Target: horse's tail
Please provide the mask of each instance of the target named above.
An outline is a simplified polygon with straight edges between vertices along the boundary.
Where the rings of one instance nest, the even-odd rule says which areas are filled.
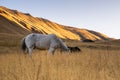
[[[22,41],[21,49],[24,51],[26,50],[26,48],[25,37]]]

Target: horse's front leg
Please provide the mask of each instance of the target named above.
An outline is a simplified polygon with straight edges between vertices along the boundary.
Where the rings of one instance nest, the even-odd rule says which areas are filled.
[[[49,48],[48,54],[53,54],[54,56],[55,48]]]

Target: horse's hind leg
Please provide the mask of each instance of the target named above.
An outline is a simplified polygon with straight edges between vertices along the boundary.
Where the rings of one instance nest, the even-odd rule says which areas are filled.
[[[31,57],[32,54],[33,48],[28,48],[28,52]]]

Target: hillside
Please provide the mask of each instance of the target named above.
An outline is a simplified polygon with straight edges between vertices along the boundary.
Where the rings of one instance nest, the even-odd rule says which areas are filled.
[[[0,34],[5,34],[3,33],[7,34],[24,35],[28,34],[32,32],[37,32],[45,34],[49,34],[53,33],[60,37],[61,38],[67,39],[78,40],[90,39],[93,40],[105,40],[109,38],[105,35],[101,33],[85,29],[81,29],[68,26],[61,25],[43,18],[34,17],[28,13],[23,13],[16,10],[13,10],[0,6]]]

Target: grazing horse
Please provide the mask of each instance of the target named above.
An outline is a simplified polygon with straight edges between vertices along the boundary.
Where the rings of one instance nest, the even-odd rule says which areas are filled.
[[[69,51],[69,50],[65,43],[63,43],[63,41],[54,34],[49,34],[47,35],[35,33],[32,33],[23,38],[22,42],[22,46],[21,47],[24,52],[27,48],[27,53],[28,51],[29,55],[31,55],[34,48],[43,49],[48,49],[48,53],[54,54],[55,50],[58,48],[62,51]]]
[[[72,52],[80,52],[82,50],[78,47],[72,47],[68,46],[68,47],[71,53]]]

